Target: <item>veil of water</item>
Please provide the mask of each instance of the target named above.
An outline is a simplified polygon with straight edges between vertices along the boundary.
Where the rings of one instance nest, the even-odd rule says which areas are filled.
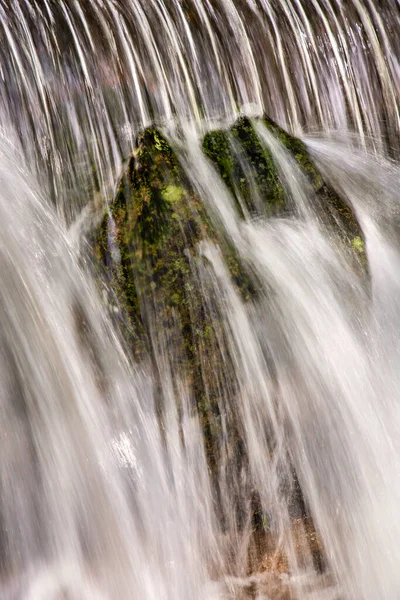
[[[0,0],[0,597],[9,600],[153,600],[287,599],[312,600],[398,600],[400,591],[400,3],[393,0]],[[88,240],[114,198],[117,180],[139,132],[154,122],[165,133],[220,240],[207,234],[190,254],[189,307],[195,329],[197,302],[216,332],[211,342],[193,342],[200,367],[205,410],[195,400],[195,385],[187,369],[178,313],[167,313],[154,281],[152,302],[142,300],[141,313],[149,331],[151,349],[137,360],[119,329],[119,310],[94,267]],[[252,117],[260,142],[273,158],[290,209],[277,217],[267,213],[256,189],[238,205],[201,149],[201,137],[212,128],[230,126],[242,111]],[[257,117],[265,113],[304,141],[324,178],[353,211],[362,231],[360,259],[320,217],[318,197],[293,156]],[[223,253],[226,245],[233,249],[257,292],[246,302],[234,284]],[[205,411],[218,449],[210,464],[203,422]],[[110,212],[109,244],[114,263],[121,262]],[[260,560],[267,556],[267,572],[260,573]]]

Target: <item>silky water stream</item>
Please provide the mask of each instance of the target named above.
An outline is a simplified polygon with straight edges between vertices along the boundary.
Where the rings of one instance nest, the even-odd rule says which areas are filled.
[[[400,593],[400,323],[399,4],[394,0],[276,0],[92,0],[0,0],[0,598],[6,600],[128,600],[133,599],[398,600]],[[206,154],[204,140],[214,131],[227,132],[222,151],[236,162],[232,181]],[[150,175],[167,154],[183,188]],[[136,207],[121,203],[121,173],[129,170]],[[144,246],[128,245],[120,230],[136,220]],[[281,129],[262,117],[266,114],[306,144],[291,152]],[[127,310],[117,285],[133,278],[136,293]],[[273,166],[273,180],[259,173],[264,167],[248,157],[254,152]],[[245,113],[245,133],[252,132],[251,152],[235,123]],[[104,233],[106,260],[99,266],[99,231]],[[144,180],[163,193],[140,197]],[[150,159],[141,149],[146,136],[153,141]],[[145,206],[166,197],[158,215]],[[326,211],[331,198],[340,199],[340,211]],[[172,224],[163,229],[156,219],[169,213]],[[350,215],[348,228],[340,217]]]

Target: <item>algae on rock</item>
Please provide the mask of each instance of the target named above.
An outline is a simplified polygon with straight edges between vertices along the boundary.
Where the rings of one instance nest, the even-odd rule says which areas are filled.
[[[202,259],[198,252],[199,241],[208,240],[219,245],[234,284],[245,301],[257,301],[257,284],[243,266],[233,247],[219,235],[209,218],[203,203],[193,189],[171,146],[158,129],[148,128],[138,137],[136,149],[129,159],[120,180],[114,202],[105,213],[98,233],[96,247],[97,255],[105,270],[109,286],[117,304],[116,318],[120,320],[125,336],[137,359],[153,356],[162,337],[173,339],[178,370],[185,380],[205,421],[209,440],[218,429],[218,398],[222,384],[235,379],[233,367],[220,347],[224,337],[224,331],[209,301],[209,290],[204,289],[205,283],[199,279],[198,267]],[[256,192],[263,200],[264,216],[290,216],[285,201],[285,192],[271,154],[259,138],[251,121],[242,116],[228,130],[209,131],[203,138],[204,154],[212,161],[240,207],[246,201],[251,216],[258,208],[252,202]],[[304,143],[289,134],[265,116],[262,123],[276,136],[292,155],[310,181],[318,201],[318,217],[350,240],[348,246],[354,255],[361,256],[363,248],[362,234],[354,215],[333,189],[326,184],[310,156]]]

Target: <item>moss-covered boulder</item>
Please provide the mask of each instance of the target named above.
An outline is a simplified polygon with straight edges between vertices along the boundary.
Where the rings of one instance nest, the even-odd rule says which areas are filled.
[[[96,240],[96,254],[108,281],[109,293],[115,304],[114,318],[120,322],[124,334],[137,360],[153,360],[155,378],[163,376],[158,372],[157,357],[167,345],[170,363],[177,376],[173,379],[184,381],[203,422],[206,446],[210,467],[217,469],[219,438],[221,434],[220,419],[220,391],[222,387],[234,391],[233,365],[221,346],[224,330],[214,309],[208,280],[198,275],[203,260],[198,251],[199,241],[218,242],[234,284],[245,301],[255,294],[254,284],[243,268],[233,248],[224,241],[210,222],[200,198],[194,192],[172,148],[163,135],[157,129],[148,129],[139,136],[135,150],[129,159],[120,180],[114,201],[104,215]]]

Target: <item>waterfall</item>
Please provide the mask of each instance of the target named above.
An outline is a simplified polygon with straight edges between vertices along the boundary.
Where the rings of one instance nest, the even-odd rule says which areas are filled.
[[[400,593],[400,477],[399,339],[400,255],[399,219],[400,183],[400,5],[396,0],[0,0],[0,547],[0,598],[18,600],[99,599],[230,600],[244,598],[319,600],[396,600]]]
[[[370,0],[314,0],[310,1],[224,0],[151,1],[119,0],[72,1],[30,0],[14,2],[5,0],[1,4],[0,103],[2,110],[2,128],[12,125],[31,163],[39,162],[41,174],[46,174],[55,202],[66,201],[58,208],[68,219],[74,212],[71,197],[77,183],[85,186],[88,170],[80,168],[85,161],[97,167],[97,184],[106,189],[114,184],[123,156],[130,152],[138,130],[154,121],[170,124],[189,119],[199,123],[217,119],[233,119],[242,109],[253,114],[265,112],[273,119],[297,134],[312,131],[355,131],[366,144],[368,140],[379,149],[382,145],[397,146],[399,129],[398,1],[393,0],[377,3]],[[82,207],[82,199],[79,195],[75,201]]]

